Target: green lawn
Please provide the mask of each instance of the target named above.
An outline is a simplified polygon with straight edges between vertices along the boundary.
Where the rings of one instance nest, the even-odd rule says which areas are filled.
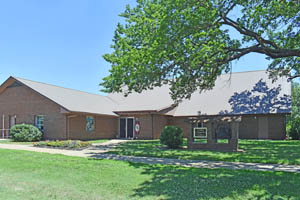
[[[1,199],[10,200],[41,200],[54,199],[59,200],[78,199],[85,200],[102,199],[106,200],[129,199],[170,200],[175,199],[181,200],[212,199],[300,199],[300,174],[276,172],[260,172],[237,170],[239,171],[220,169],[211,170],[209,169],[200,169],[171,166],[136,164],[118,161],[98,160],[83,158],[22,151],[0,150],[0,189]]]
[[[32,142],[15,142],[11,139],[7,139],[9,140],[0,140],[0,144],[32,144]]]
[[[264,140],[239,140],[239,149],[243,150],[243,152],[221,152],[215,151],[193,150],[189,150],[185,148],[181,149],[172,150],[168,149],[161,145],[160,146],[159,140],[151,140],[149,141],[135,141],[129,142],[122,144],[118,147],[110,152],[111,153],[123,155],[142,156],[154,157],[175,158],[183,159],[206,160],[223,161],[238,162],[261,163],[285,164],[298,165],[300,164],[300,141],[290,141],[282,140],[284,141]]]
[[[98,144],[103,143],[109,141],[108,139],[102,139],[98,140],[91,140],[86,142],[89,142],[93,144]]]

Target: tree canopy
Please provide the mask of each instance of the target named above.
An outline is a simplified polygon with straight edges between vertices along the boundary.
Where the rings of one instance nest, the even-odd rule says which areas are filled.
[[[296,0],[178,0],[137,0],[137,5],[131,9],[129,5],[121,15],[125,20],[124,24],[119,23],[116,28],[112,46],[113,52],[102,57],[112,65],[110,73],[101,84],[106,92],[123,92],[127,95],[133,91],[138,92],[165,84],[169,84],[172,98],[178,100],[189,97],[197,88],[201,91],[210,89],[214,86],[216,78],[222,73],[231,71],[231,62],[251,53],[263,54],[272,61],[268,68],[271,77],[275,79],[279,77],[288,75],[292,79],[300,76],[300,2]],[[229,32],[230,28],[236,30],[242,37],[234,38]]]
[[[291,116],[290,114],[287,118],[287,122],[288,132],[289,136],[293,139],[299,139],[300,135],[300,84],[296,82],[293,82],[292,85],[292,99]]]

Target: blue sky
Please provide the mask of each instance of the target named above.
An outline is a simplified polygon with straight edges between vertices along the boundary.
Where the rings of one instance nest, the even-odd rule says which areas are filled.
[[[1,83],[10,76],[15,76],[48,83],[76,89],[94,93],[102,94],[98,85],[103,77],[107,76],[111,65],[103,60],[102,55],[112,51],[110,47],[115,28],[118,22],[123,20],[117,15],[124,11],[126,4],[135,5],[135,0],[38,0],[5,0],[7,1],[0,1],[0,80]],[[233,71],[244,71],[266,69],[268,62],[263,56],[256,54],[251,54],[233,63]]]

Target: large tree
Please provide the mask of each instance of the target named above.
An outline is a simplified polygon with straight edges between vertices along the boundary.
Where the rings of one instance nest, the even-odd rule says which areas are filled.
[[[292,105],[291,116],[290,114],[287,118],[287,124],[288,132],[289,136],[293,139],[299,139],[300,135],[300,84],[296,82],[293,82],[292,85]]]
[[[300,76],[300,2],[296,0],[164,0],[137,0],[137,5],[132,8],[128,6],[121,16],[125,18],[125,23],[117,26],[112,46],[114,52],[104,55],[105,60],[113,64],[109,74],[101,84],[106,92],[123,92],[127,95],[133,91],[139,92],[164,84],[170,84],[171,95],[174,100],[178,100],[189,97],[196,89],[204,90],[213,88],[216,79],[222,72],[230,72],[232,62],[250,53],[257,53],[262,54],[272,61],[268,68],[271,77],[276,78],[287,74],[291,79]],[[237,31],[242,37],[233,37],[230,33],[230,29]]]

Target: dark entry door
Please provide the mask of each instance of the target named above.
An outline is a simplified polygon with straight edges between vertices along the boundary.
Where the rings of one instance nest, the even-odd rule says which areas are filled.
[[[120,138],[126,138],[126,118],[120,118]]]
[[[133,138],[133,132],[134,128],[133,130],[134,126],[133,128],[133,121],[134,123],[133,118],[127,118],[127,138]]]

